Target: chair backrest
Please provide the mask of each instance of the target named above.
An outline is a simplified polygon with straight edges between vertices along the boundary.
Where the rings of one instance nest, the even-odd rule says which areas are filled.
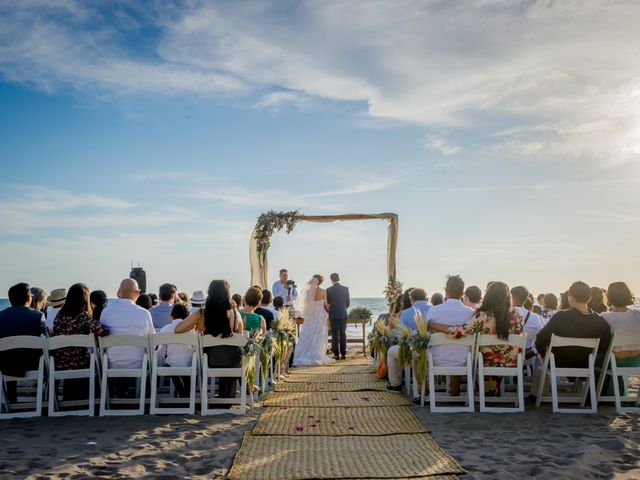
[[[516,347],[520,347],[524,351],[526,344],[527,335],[523,331],[523,334],[519,335],[510,334],[507,340],[498,339],[497,335],[490,335],[482,334],[478,335],[478,347],[490,346],[495,345],[508,345]]]
[[[228,346],[234,346],[243,347],[247,344],[248,340],[246,337],[241,334],[234,334],[230,337],[226,338],[216,337],[209,335],[204,335],[200,337],[200,343],[202,348],[206,348],[210,347],[227,345]]]
[[[143,348],[147,351],[149,350],[149,339],[147,336],[125,335],[107,335],[109,336],[100,337],[99,340],[100,346],[102,350],[117,346],[131,346]]]
[[[183,333],[179,334],[171,333],[157,333],[151,336],[151,346],[153,350],[159,345],[163,345],[167,344],[172,345],[182,345],[196,347],[198,346],[198,335],[191,333]]]
[[[43,350],[44,345],[43,341],[43,337],[39,336],[34,336],[23,335],[19,336],[15,336],[2,338],[0,340],[0,351],[6,351],[16,349],[36,349]]]
[[[458,339],[454,339],[443,333],[434,333],[429,336],[429,347],[435,346],[446,345],[452,345],[473,347],[475,343],[475,335],[469,335]]]
[[[597,352],[600,340],[599,338],[585,338],[567,337],[563,337],[552,334],[549,349],[550,350],[554,347],[580,347],[589,348]]]
[[[95,349],[96,345],[94,335],[86,335],[77,334],[73,335],[60,335],[47,338],[47,346],[49,350],[54,350],[69,347],[82,347]]]

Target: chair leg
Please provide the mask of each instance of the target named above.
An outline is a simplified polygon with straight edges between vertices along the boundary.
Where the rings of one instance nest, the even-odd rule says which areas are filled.
[[[552,410],[555,414],[559,407],[558,402],[557,379],[556,375],[556,371],[555,358],[551,356],[550,365],[550,372],[551,370],[550,379],[550,383],[552,398]]]
[[[479,404],[480,412],[485,412],[486,407],[485,396],[484,372],[484,368],[482,354],[480,354],[478,365],[478,379],[477,377],[479,388]]]

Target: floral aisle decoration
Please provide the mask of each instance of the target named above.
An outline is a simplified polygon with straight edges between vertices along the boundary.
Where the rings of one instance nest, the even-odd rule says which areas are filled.
[[[358,306],[353,308],[349,311],[348,318],[350,321],[355,322],[370,323],[372,319],[373,314],[371,310],[362,306]]]
[[[428,323],[424,317],[420,312],[417,312],[415,317],[416,325],[416,334],[410,337],[409,341],[415,374],[418,385],[421,387],[423,381],[426,381],[427,377],[427,361],[429,338]]]
[[[255,383],[256,358],[259,358],[261,351],[262,334],[259,329],[251,332],[243,352],[245,361],[244,364],[244,372],[243,372],[249,386],[250,391],[253,391]]]
[[[272,347],[276,362],[280,369],[284,367],[290,356],[297,341],[295,322],[289,316],[288,312],[283,311],[280,317],[274,322],[272,335],[273,339]],[[282,370],[278,373],[282,374]]]
[[[378,355],[379,361],[377,367],[376,365],[378,378],[383,378],[387,375],[386,356],[389,348],[394,345],[397,341],[396,337],[392,336],[390,328],[385,324],[384,320],[378,320],[368,338],[369,342],[369,349],[375,351]]]
[[[388,282],[383,292],[389,307],[391,310],[399,298],[403,295],[403,283],[399,281],[393,276],[390,276]]]
[[[262,386],[264,392],[266,385],[267,377],[269,373],[269,368],[274,350],[274,346],[275,340],[273,335],[271,331],[267,331],[262,337],[260,344],[260,364],[261,376],[263,385]]]
[[[265,254],[270,246],[270,241],[273,234],[285,228],[287,234],[291,233],[303,215],[298,210],[285,212],[271,210],[260,215],[257,221],[253,232],[257,242],[257,251],[259,255]]]
[[[398,341],[399,346],[398,359],[399,365],[403,368],[407,367],[411,365],[412,358],[411,341],[411,334],[409,329],[405,325],[401,325],[399,330],[400,334]]]

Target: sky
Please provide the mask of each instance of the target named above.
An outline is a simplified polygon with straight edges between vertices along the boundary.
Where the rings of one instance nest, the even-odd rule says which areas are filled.
[[[532,292],[563,292],[575,279],[602,286],[621,280],[640,291],[640,2],[583,0],[373,1],[198,1],[110,2],[62,0],[0,1],[0,296],[20,280],[49,290],[81,282],[112,295],[134,261],[146,267],[150,290],[167,281],[184,291],[205,290],[211,279],[226,278],[238,293],[250,286],[248,241],[257,216],[271,208],[319,214],[396,212],[399,216],[398,277],[405,285],[442,293],[447,274],[460,274],[469,286],[495,280],[527,285]],[[327,224],[300,223],[291,235],[276,234],[269,255],[272,280],[282,266],[301,284],[315,273],[339,272],[354,296],[380,296],[386,282],[386,224],[383,220]]]

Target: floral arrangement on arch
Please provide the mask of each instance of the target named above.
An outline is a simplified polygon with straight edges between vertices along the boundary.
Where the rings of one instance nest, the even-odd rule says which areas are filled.
[[[390,276],[388,282],[383,292],[389,307],[392,308],[395,304],[398,298],[403,295],[403,283],[399,281],[393,276]]]
[[[256,223],[254,230],[254,235],[257,242],[257,251],[259,255],[263,254],[270,248],[270,241],[273,234],[285,228],[287,234],[291,233],[303,215],[298,210],[285,212],[270,210],[260,215]]]

